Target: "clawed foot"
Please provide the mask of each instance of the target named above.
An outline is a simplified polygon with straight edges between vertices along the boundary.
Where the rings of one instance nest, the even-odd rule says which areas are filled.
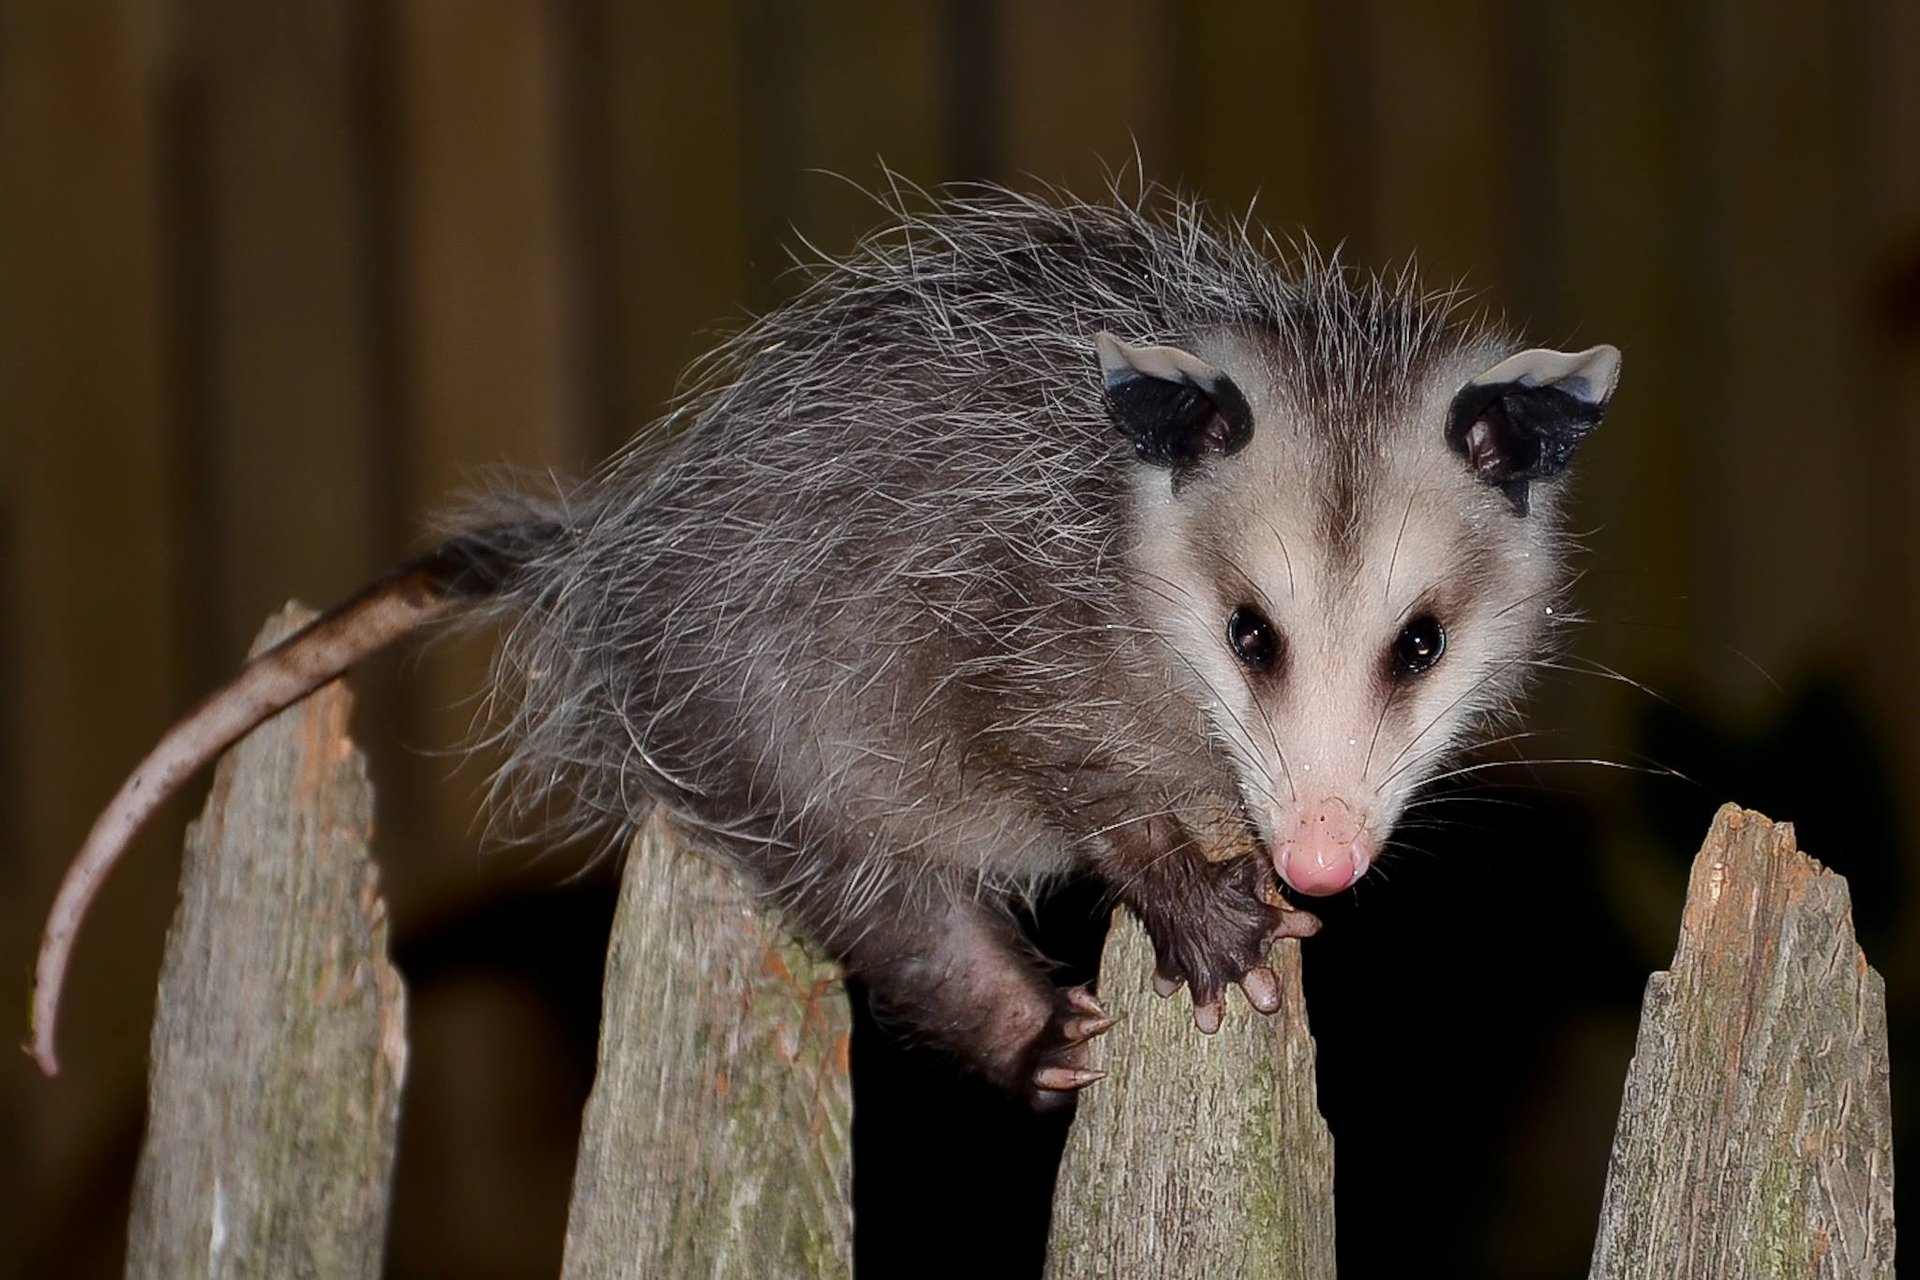
[[[1204,1035],[1216,1033],[1224,1021],[1226,987],[1238,986],[1251,1006],[1266,1015],[1277,1012],[1282,1001],[1278,975],[1265,961],[1273,943],[1281,938],[1312,936],[1320,927],[1319,918],[1288,903],[1265,859],[1246,859],[1221,868],[1217,892],[1205,896],[1204,909],[1149,923],[1158,960],[1153,985],[1158,996],[1171,997],[1184,984],[1191,990],[1195,1024]]]
[[[1029,1096],[1036,1110],[1050,1110],[1065,1105],[1079,1090],[1105,1077],[1105,1072],[1087,1066],[1087,1045],[1096,1037],[1113,1027],[1119,1019],[1109,1015],[1085,987],[1074,987],[1062,993],[1062,1007],[1042,1041],[1030,1077]]]

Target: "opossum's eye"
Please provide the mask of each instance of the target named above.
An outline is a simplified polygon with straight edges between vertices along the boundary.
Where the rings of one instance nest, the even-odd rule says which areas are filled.
[[[1234,610],[1227,623],[1227,638],[1236,656],[1249,667],[1262,670],[1270,669],[1279,657],[1281,645],[1279,633],[1272,622],[1256,606],[1242,605]]]
[[[1429,670],[1440,660],[1446,649],[1446,633],[1440,622],[1431,615],[1423,615],[1407,624],[1398,635],[1392,647],[1391,658],[1394,673],[1401,677],[1417,676]]]

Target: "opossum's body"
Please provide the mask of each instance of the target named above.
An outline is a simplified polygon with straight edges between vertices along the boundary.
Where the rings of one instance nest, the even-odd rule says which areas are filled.
[[[1304,892],[1334,892],[1363,872],[1413,788],[1448,748],[1516,690],[1562,572],[1551,481],[1611,393],[1618,353],[1521,353],[1506,335],[1453,320],[1445,303],[1310,260],[1288,273],[1242,231],[1210,229],[1191,206],[1047,205],[996,192],[952,201],[869,242],[718,353],[677,437],[655,436],[567,495],[485,511],[415,585],[421,619],[449,596],[481,596],[511,619],[495,692],[510,756],[501,792],[522,814],[619,831],[656,801],[748,870],[800,928],[860,973],[883,1009],[1044,1104],[1087,1082],[1078,1046],[1106,1025],[1088,996],[1056,992],[1006,922],[1003,903],[1052,877],[1088,868],[1141,915],[1156,940],[1164,983],[1189,982],[1202,1026],[1216,1025],[1229,983],[1265,1009],[1277,998],[1263,955],[1273,936],[1310,931],[1313,918],[1278,905],[1273,872]]]

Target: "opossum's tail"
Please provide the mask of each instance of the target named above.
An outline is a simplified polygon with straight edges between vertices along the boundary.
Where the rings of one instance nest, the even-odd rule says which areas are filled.
[[[142,826],[187,780],[259,724],[393,642],[454,611],[500,594],[530,557],[562,535],[559,524],[532,522],[481,530],[451,538],[432,551],[393,570],[269,650],[248,661],[232,679],[171,728],[130,775],[96,821],[65,876],[48,917],[35,970],[30,1051],[45,1075],[58,1073],[54,1033],[62,984],[78,927],[98,889]]]

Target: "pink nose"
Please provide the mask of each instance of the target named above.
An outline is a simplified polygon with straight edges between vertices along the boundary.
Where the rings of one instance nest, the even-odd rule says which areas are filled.
[[[1358,880],[1370,864],[1374,851],[1371,840],[1349,805],[1335,796],[1303,808],[1290,836],[1279,837],[1274,853],[1275,871],[1289,886],[1303,894],[1322,896],[1340,892]]]

